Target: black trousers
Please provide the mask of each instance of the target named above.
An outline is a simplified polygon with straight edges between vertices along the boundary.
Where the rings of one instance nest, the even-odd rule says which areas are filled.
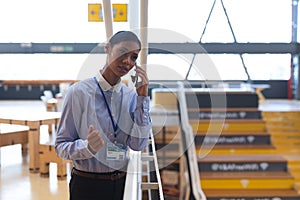
[[[123,196],[124,192],[126,176],[116,180],[108,180],[98,179],[88,178],[76,175],[77,174],[72,173],[71,179],[69,184],[70,200],[123,200]]]

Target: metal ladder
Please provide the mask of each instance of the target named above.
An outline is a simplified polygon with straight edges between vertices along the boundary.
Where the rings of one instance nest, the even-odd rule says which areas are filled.
[[[158,164],[155,146],[154,137],[152,132],[151,130],[151,134],[149,140],[148,148],[147,148],[145,153],[142,153],[142,157],[141,159],[145,168],[143,170],[148,182],[142,182],[141,186],[142,190],[148,190],[148,199],[151,200],[162,200],[164,199],[161,180]]]
[[[143,191],[148,191],[147,199],[152,200],[164,200],[162,186],[158,164],[157,159],[154,139],[152,131],[151,132],[148,145],[144,152],[130,151],[129,157],[130,157],[128,166],[126,182],[124,194],[124,200],[143,200]]]

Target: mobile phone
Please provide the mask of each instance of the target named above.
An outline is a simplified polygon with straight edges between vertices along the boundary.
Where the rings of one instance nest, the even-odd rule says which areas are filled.
[[[136,64],[130,71],[128,74],[129,75],[128,78],[128,85],[130,88],[133,87],[131,88],[135,87],[137,82],[138,78],[135,71],[136,67]]]

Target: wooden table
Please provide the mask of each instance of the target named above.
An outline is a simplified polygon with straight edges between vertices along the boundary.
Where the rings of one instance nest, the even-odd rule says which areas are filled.
[[[0,123],[13,124],[20,125],[24,125],[29,127],[29,134],[28,138],[29,142],[29,170],[34,173],[38,173],[39,171],[40,166],[39,159],[39,154],[40,132],[40,126],[42,125],[46,125],[57,124],[60,119],[62,113],[58,112],[37,112],[19,113],[15,113],[1,112],[0,115]]]
[[[52,98],[53,99],[49,99],[46,103],[46,110],[49,112],[57,112],[58,111],[57,104],[58,103],[56,99]]]

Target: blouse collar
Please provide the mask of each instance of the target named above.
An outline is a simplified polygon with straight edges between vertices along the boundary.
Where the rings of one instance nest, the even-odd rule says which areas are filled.
[[[98,74],[97,72],[96,78],[100,85],[104,92],[105,91],[113,91],[120,92],[121,88],[121,78],[117,83],[117,84],[113,86],[108,83],[103,76],[102,77],[101,70]]]

